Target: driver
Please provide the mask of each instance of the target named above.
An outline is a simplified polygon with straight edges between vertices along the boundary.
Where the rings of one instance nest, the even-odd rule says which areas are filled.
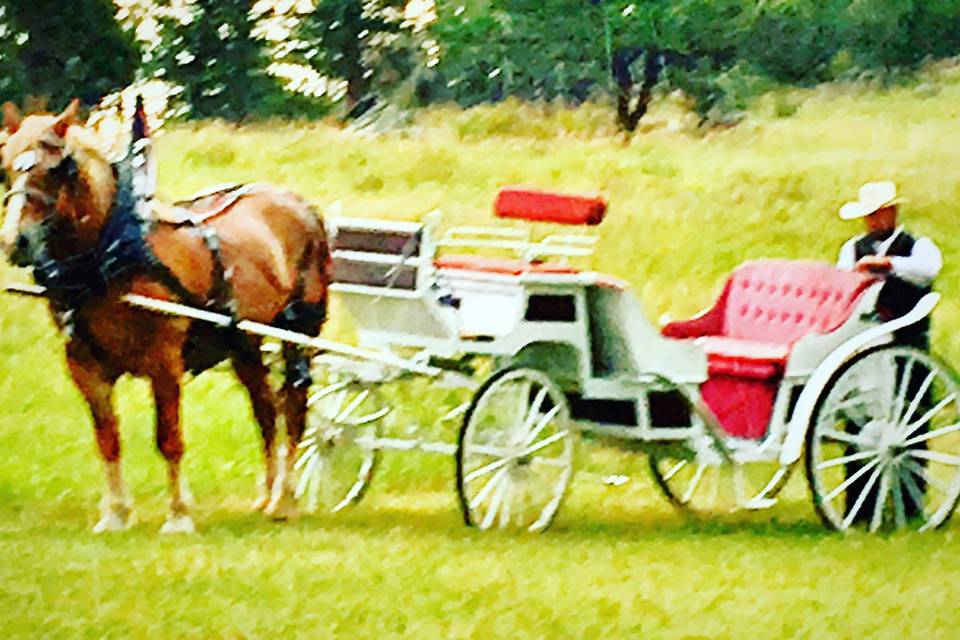
[[[893,181],[865,183],[859,190],[858,199],[844,204],[838,215],[845,220],[864,218],[867,233],[853,237],[842,246],[837,264],[840,269],[857,271],[885,276],[886,281],[877,299],[877,313],[883,321],[901,316],[910,311],[923,296],[931,291],[933,281],[942,268],[942,256],[936,245],[928,237],[914,237],[897,224],[898,205],[897,188]],[[929,334],[930,322],[928,317],[898,332],[897,337],[900,342],[925,350],[929,350]]]

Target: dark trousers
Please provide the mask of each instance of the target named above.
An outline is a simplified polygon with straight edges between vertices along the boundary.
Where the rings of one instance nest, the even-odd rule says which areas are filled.
[[[894,335],[898,343],[917,348],[925,352],[929,351],[929,318],[921,322],[906,328]],[[930,372],[926,367],[921,367],[914,363],[907,385],[903,412],[917,395]],[[853,520],[854,523],[864,524],[870,522],[880,487],[879,478],[871,488]],[[845,516],[849,514],[866,488],[867,483],[873,472],[872,470],[865,473],[848,487],[846,494]],[[906,488],[902,488],[901,493],[903,499],[905,516],[909,519],[922,514],[924,505],[918,502]],[[928,387],[909,421],[916,421],[934,406],[932,390]],[[862,468],[864,462],[856,461],[845,464],[846,479],[850,477]],[[916,474],[912,474],[913,480],[922,497],[926,492],[926,482]],[[852,434],[858,434],[864,426],[848,420],[845,431]],[[897,362],[896,379],[898,383],[903,377],[906,362]],[[927,440],[910,446],[912,450],[927,450]],[[844,455],[852,455],[858,451],[857,447],[848,444]],[[912,462],[922,468],[926,469],[926,461],[911,457]],[[916,431],[911,437],[924,433],[929,427],[929,423]],[[902,469],[899,473],[911,473]],[[891,499],[888,492],[886,499]]]

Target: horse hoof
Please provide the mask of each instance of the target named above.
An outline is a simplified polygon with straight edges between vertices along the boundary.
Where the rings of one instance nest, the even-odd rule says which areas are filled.
[[[120,503],[114,504],[105,501],[101,503],[101,519],[94,525],[93,530],[95,534],[124,531],[132,524],[134,520],[132,510],[128,505]]]
[[[296,501],[293,495],[287,492],[285,492],[273,498],[264,511],[266,515],[277,521],[283,521],[295,519],[298,515],[298,511]]]
[[[254,511],[265,511],[268,506],[270,502],[270,497],[268,493],[257,498],[252,504],[250,508]]]
[[[160,534],[191,534],[195,532],[195,526],[191,517],[185,513],[180,515],[173,515],[169,517],[160,530]]]
[[[124,516],[120,513],[111,510],[111,512],[103,514],[99,521],[93,526],[93,533],[98,534],[104,533],[125,531],[129,525],[129,518]]]

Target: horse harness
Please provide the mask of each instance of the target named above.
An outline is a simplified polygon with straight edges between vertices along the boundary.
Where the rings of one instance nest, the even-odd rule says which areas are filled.
[[[47,216],[40,225],[39,250],[34,250],[29,263],[34,269],[34,279],[47,290],[46,294],[67,334],[81,336],[94,352],[99,350],[88,328],[78,320],[78,311],[93,298],[105,294],[111,285],[140,274],[146,274],[164,286],[184,304],[209,309],[235,318],[236,306],[228,272],[223,263],[219,236],[207,221],[231,208],[243,196],[250,192],[255,185],[232,186],[185,201],[178,202],[174,210],[180,214],[176,220],[160,220],[144,212],[150,203],[137,196],[133,187],[133,164],[128,157],[113,165],[117,181],[117,192],[96,246],[85,252],[58,259],[49,254],[45,236],[49,233],[54,216]],[[204,300],[190,292],[168,267],[154,254],[147,240],[152,231],[161,225],[188,228],[199,236],[212,257],[213,269],[211,290]],[[223,196],[219,207],[202,215],[196,215],[184,208],[187,204],[214,195]],[[48,207],[54,206],[55,200],[40,190],[23,186],[19,191],[23,196],[37,200]]]

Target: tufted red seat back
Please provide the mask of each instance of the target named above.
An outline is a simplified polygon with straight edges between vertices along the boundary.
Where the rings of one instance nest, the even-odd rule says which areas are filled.
[[[841,271],[826,263],[807,261],[765,260],[745,263],[733,273],[728,281],[723,316],[721,335],[732,338],[791,344],[809,332],[825,333],[836,329],[849,317],[859,297],[870,283],[870,278],[858,273]]]
[[[766,434],[778,388],[793,343],[808,333],[827,333],[836,329],[851,316],[860,296],[874,280],[858,273],[840,271],[828,264],[808,261],[761,260],[744,263],[730,276],[723,292],[712,309],[691,320],[670,323],[662,329],[665,336],[681,339],[699,339],[708,356],[709,379],[701,385],[701,396],[727,432],[738,437],[759,438]]]

